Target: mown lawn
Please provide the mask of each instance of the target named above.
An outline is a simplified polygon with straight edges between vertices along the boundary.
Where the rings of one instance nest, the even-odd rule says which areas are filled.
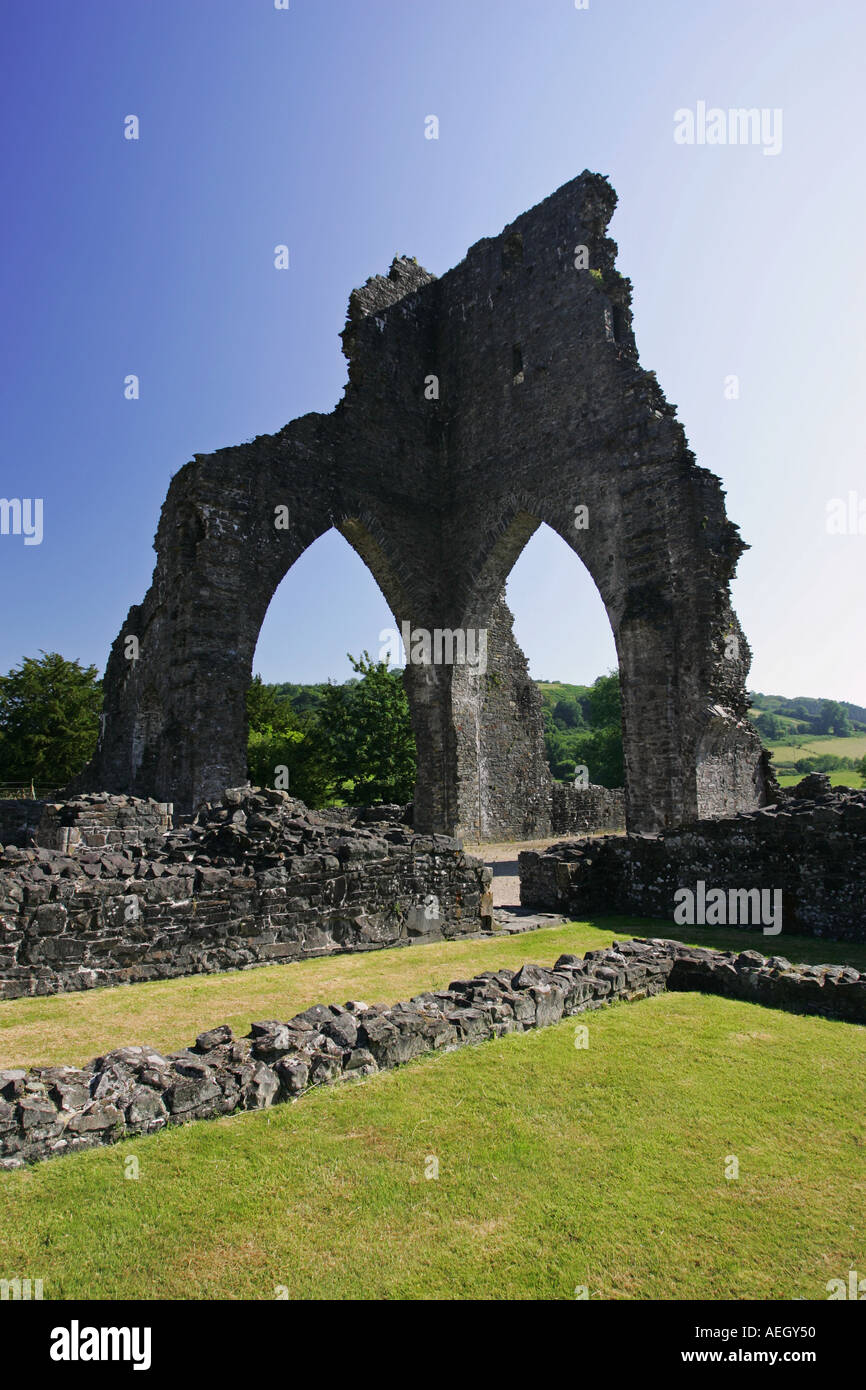
[[[251,1020],[269,1018],[286,1020],[314,1003],[341,1003],[350,998],[392,1003],[484,969],[517,968],[526,960],[551,966],[562,952],[582,953],[609,945],[613,939],[656,935],[724,949],[755,949],[767,955],[782,954],[796,962],[847,963],[866,971],[866,945],[827,942],[811,938],[727,929],[675,926],[668,922],[630,917],[606,918],[516,935],[336,956],[284,965],[62,995],[0,1002],[0,1067],[83,1063],[100,1054],[127,1044],[148,1044],[164,1051],[189,1046],[200,1031],[227,1021],[239,1035],[248,1031]]]
[[[565,1021],[559,1026],[421,1060],[395,1072],[314,1092],[292,1105],[184,1128],[0,1176],[0,1277],[43,1278],[45,1298],[272,1299],[282,1292],[292,1299],[570,1299],[584,1286],[592,1299],[827,1298],[826,1281],[866,1267],[866,1076],[863,1028],[688,993],[667,995]],[[574,1047],[577,1024],[589,1026],[589,1047]],[[125,1178],[130,1156],[139,1160],[139,1179]],[[739,1161],[739,1178],[725,1179],[731,1155]]]

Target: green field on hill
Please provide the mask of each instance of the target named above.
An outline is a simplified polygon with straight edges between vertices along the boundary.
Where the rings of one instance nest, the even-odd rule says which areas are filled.
[[[832,787],[852,788],[856,790],[863,790],[861,780],[855,772],[843,769],[827,773]],[[777,780],[782,787],[796,786],[802,779],[804,774],[797,772],[783,772],[777,770]]]
[[[802,758],[817,757],[828,754],[858,760],[866,756],[866,734],[858,734],[847,737],[837,737],[832,735],[804,737],[795,741],[787,739],[770,742],[768,746],[778,761]]]
[[[866,734],[855,734],[847,737],[837,737],[833,735],[807,735],[766,742],[766,746],[773,756],[773,765],[780,785],[787,786],[797,784],[805,773],[796,769],[795,764],[807,759],[815,760],[825,756],[851,760],[856,763],[866,756]],[[858,789],[864,785],[863,778],[854,767],[831,768],[827,773],[833,786],[848,786]]]

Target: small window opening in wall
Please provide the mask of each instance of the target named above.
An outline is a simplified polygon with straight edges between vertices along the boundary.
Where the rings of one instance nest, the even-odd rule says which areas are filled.
[[[523,384],[524,380],[524,370],[522,352],[519,345],[514,345],[512,349],[512,365],[513,385]]]

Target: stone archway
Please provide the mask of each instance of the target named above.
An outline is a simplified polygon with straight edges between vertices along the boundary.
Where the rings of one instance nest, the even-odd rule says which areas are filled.
[[[456,665],[408,666],[407,683],[419,757],[415,828],[459,833],[484,823],[507,825],[516,797],[539,802],[534,824],[543,825],[543,783],[531,708],[525,707],[526,742],[516,753],[520,698],[507,718],[489,717],[504,673],[516,692],[527,677],[499,600],[510,568],[539,522],[545,521],[578,553],[602,595],[615,635],[622,679],[629,829],[651,831],[700,815],[755,807],[768,797],[760,742],[745,720],[748,648],[730,604],[729,585],[744,545],[725,512],[720,480],[695,464],[684,433],[654,376],[639,366],[631,325],[630,284],[615,269],[616,246],[605,234],[617,198],[605,178],[585,172],[494,237],[475,244],[461,263],[438,280],[405,256],[352,294],[342,340],[350,371],[344,397],[331,414],[302,416],[276,434],[192,460],[173,478],[158,527],[154,579],[142,604],[132,609],[108,659],[102,740],[79,786],[157,796],[186,810],[245,778],[245,703],[255,644],[271,595],[298,555],[331,525],[342,532],[370,567],[399,624],[430,632],[498,631],[494,662],[485,673]],[[138,637],[138,660],[127,659],[129,635]]]

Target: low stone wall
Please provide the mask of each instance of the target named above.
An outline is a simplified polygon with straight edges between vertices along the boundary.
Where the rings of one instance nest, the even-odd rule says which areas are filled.
[[[221,801],[204,807],[190,825],[166,833],[157,823],[169,814],[159,803],[139,802],[139,824],[87,830],[88,845],[82,821],[66,826],[67,808],[57,810],[54,827],[66,849],[6,847],[0,854],[0,998],[54,993],[402,944],[492,929],[491,870],[463,853],[455,839],[415,835],[406,826],[377,822],[373,828],[331,822],[279,791],[256,792],[245,788],[226,791]],[[78,827],[76,843],[64,831]]]
[[[794,965],[784,956],[765,957],[755,950],[746,950],[739,953],[689,947],[673,942],[665,942],[673,960],[673,967],[668,977],[668,989],[675,991],[694,991],[720,995],[785,1010],[866,1025],[866,973],[847,966],[815,965]]]
[[[552,787],[551,817],[552,835],[562,835],[572,833],[587,834],[625,830],[625,807],[624,792],[622,788],[612,789],[592,784],[582,788],[571,784],[555,782]]]
[[[86,794],[66,802],[46,803],[34,838],[37,846],[65,853],[78,847],[114,849],[125,846],[151,847],[157,845],[173,826],[173,804],[122,796]]]
[[[764,921],[732,920],[731,907],[742,913],[745,893],[762,889],[779,909],[782,931],[860,941],[866,940],[866,792],[834,792],[809,800],[801,796],[786,797],[780,803],[728,819],[704,820],[654,836],[607,837],[556,845],[543,852],[520,852],[521,904],[581,918],[594,913],[632,914],[709,925],[738,925],[762,931]],[[698,916],[675,916],[684,888],[695,894]],[[725,898],[725,907],[701,917],[699,909],[714,889]]]
[[[25,800],[0,802],[0,845],[23,847],[34,844],[41,847],[66,852],[79,847],[90,848],[155,845],[173,825],[172,804],[120,795],[85,794],[66,801]]]
[[[236,1039],[227,1024],[200,1033],[191,1049],[164,1056],[146,1047],[126,1047],[96,1059],[84,1068],[55,1066],[22,1070],[0,1070],[0,1169],[18,1168],[41,1159],[114,1142],[191,1121],[262,1108],[294,1099],[313,1086],[358,1078],[398,1066],[418,1056],[558,1023],[562,1019],[619,1001],[641,999],[670,989],[699,990],[794,1010],[866,1023],[866,976],[854,970],[825,966],[795,968],[784,958],[766,959],[755,952],[727,953],[690,948],[665,940],[634,940],[580,956],[562,955],[552,969],[526,964],[518,971],[489,971],[390,1007],[353,1002],[340,1006],[315,1005],[286,1022],[255,1022],[246,1038]]]

